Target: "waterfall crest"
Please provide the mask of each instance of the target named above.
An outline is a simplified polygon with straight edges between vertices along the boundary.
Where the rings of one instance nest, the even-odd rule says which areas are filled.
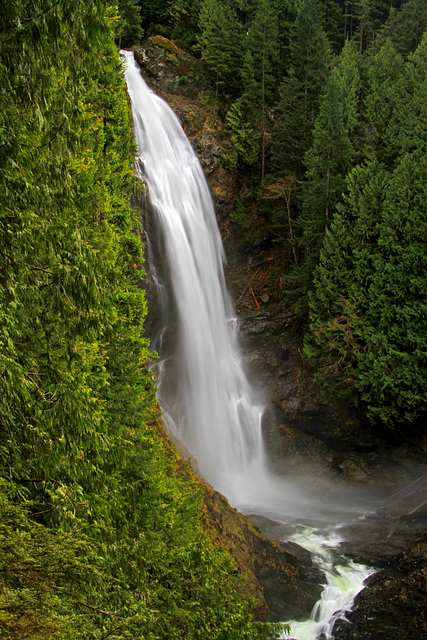
[[[236,336],[236,322],[225,284],[223,269],[224,253],[210,193],[199,162],[175,115],[168,105],[148,88],[141,75],[131,52],[123,52],[126,60],[126,79],[132,103],[135,134],[156,228],[155,235],[161,239],[162,262],[166,262],[167,273],[162,274],[160,265],[155,266],[159,297],[163,298],[164,311],[174,310],[173,324],[169,319],[169,335],[161,337],[154,346],[160,354],[156,370],[158,378],[158,397],[168,429],[179,438],[196,459],[202,476],[235,503],[247,503],[249,486],[255,477],[259,480],[267,473],[261,431],[262,406],[256,401],[243,369]]]

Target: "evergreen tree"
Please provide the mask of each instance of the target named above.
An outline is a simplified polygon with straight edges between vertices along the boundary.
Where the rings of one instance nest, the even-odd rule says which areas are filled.
[[[319,356],[324,376],[337,384],[358,393],[362,407],[371,420],[395,428],[415,421],[427,411],[427,399],[424,382],[426,373],[425,357],[426,343],[425,286],[426,252],[426,201],[427,165],[425,153],[427,112],[425,58],[427,39],[423,41],[407,64],[401,78],[412,115],[400,139],[402,156],[393,172],[389,173],[374,160],[364,167],[357,167],[348,177],[348,192],[325,240],[310,302],[310,332],[306,343],[307,352]],[[403,123],[403,101],[397,110],[397,118]]]
[[[356,19],[358,24],[354,38],[358,41],[360,54],[361,53],[366,50],[371,43],[373,42],[375,35],[376,0],[354,0],[354,16]]]
[[[373,59],[368,70],[368,80],[367,95],[365,101],[367,119],[374,136],[373,143],[367,146],[367,153],[375,153],[379,160],[392,162],[394,154],[393,150],[394,142],[391,138],[389,128],[395,113],[398,97],[398,86],[403,69],[403,61],[401,57],[396,51],[391,40],[387,40]]]
[[[300,91],[304,97],[304,104],[305,118],[314,123],[317,114],[320,97],[329,74],[330,54],[330,46],[325,32],[323,28],[323,20],[321,8],[318,0],[303,0],[298,7],[298,13],[291,32],[291,44],[290,48],[291,58],[291,69]]]
[[[427,345],[427,321],[426,310],[427,288],[425,276],[427,265],[427,163],[425,153],[418,151],[405,155],[394,172],[382,209],[380,232],[374,258],[372,280],[365,294],[365,317],[359,331],[366,346],[357,367],[357,387],[370,418],[392,427],[413,422],[427,411],[427,394],[425,383],[427,372],[426,355]]]
[[[396,104],[391,124],[388,130],[389,144],[394,147],[398,154],[417,150],[425,152],[427,144],[426,120],[427,116],[427,31],[415,52],[409,56],[408,60],[396,86]]]
[[[276,84],[275,73],[278,67],[279,45],[279,37],[277,16],[268,0],[260,0],[254,19],[250,26],[248,34],[248,46],[253,58],[254,78],[259,87],[261,124],[261,178],[264,178],[265,170],[265,142],[266,112],[267,104],[272,104],[274,89]]]
[[[313,145],[305,157],[307,168],[307,184],[305,188],[303,207],[303,213],[300,223],[302,227],[303,243],[305,249],[306,267],[310,274],[317,263],[325,232],[330,225],[335,207],[344,189],[346,175],[351,166],[354,153],[345,124],[341,89],[342,85],[336,69],[332,73],[327,83],[314,129],[314,140]]]
[[[239,166],[251,166],[258,160],[260,132],[258,126],[258,121],[260,116],[259,107],[259,87],[254,77],[254,68],[252,54],[248,49],[245,56],[242,77],[244,92],[233,104],[229,110],[226,117],[225,129],[227,134],[226,153],[224,157],[224,161],[227,167],[233,170]]]
[[[200,0],[170,0],[168,11],[172,24],[172,38],[178,42],[181,46],[195,49],[197,45],[197,40],[199,33],[199,17],[202,1]]]
[[[120,18],[118,29],[118,34],[116,38],[119,48],[129,48],[134,44],[138,44],[142,39],[144,32],[142,25],[142,19],[140,9],[139,0],[119,0],[118,7]]]
[[[137,285],[142,273],[142,247],[138,236],[140,211],[129,208],[129,196],[136,187],[132,171],[135,152],[130,107],[123,77],[123,66],[113,42],[116,17],[103,1],[63,0],[47,5],[44,1],[26,0],[6,4],[0,15],[0,415],[0,636],[16,640],[75,640],[93,638],[132,640],[175,636],[219,640],[266,638],[267,628],[252,622],[253,601],[237,593],[239,581],[235,569],[209,532],[194,477],[173,452],[158,424],[153,379],[145,364],[151,357],[142,331],[146,308],[144,290]]]
[[[424,0],[408,0],[398,9],[391,9],[389,18],[380,31],[378,40],[381,46],[386,38],[390,37],[398,52],[405,58],[412,52],[414,52],[421,41],[423,34],[427,28],[427,6]]]
[[[362,335],[362,326],[366,319],[366,294],[374,277],[375,248],[378,243],[383,203],[389,182],[389,175],[375,160],[357,167],[348,175],[346,193],[334,217],[330,228],[326,234],[318,265],[315,270],[313,288],[309,295],[310,325],[305,342],[306,355],[318,357],[319,377],[327,388],[339,389],[355,397],[357,393],[357,372],[360,359],[364,357],[364,345]]]
[[[199,43],[201,50],[201,56],[209,77],[216,89],[217,95],[220,91],[226,93],[235,93],[240,86],[238,70],[241,64],[241,29],[234,11],[228,4],[224,5],[216,0],[204,0],[201,9],[199,23],[200,28]]]
[[[299,179],[303,178],[305,170],[303,157],[312,144],[312,132],[319,105],[320,96],[329,73],[330,50],[326,35],[323,29],[321,9],[317,0],[305,0],[299,4],[297,17],[292,28],[290,49],[291,65],[289,76],[281,86],[281,99],[278,105],[278,117],[273,132],[273,148],[272,167],[275,173],[293,174]]]

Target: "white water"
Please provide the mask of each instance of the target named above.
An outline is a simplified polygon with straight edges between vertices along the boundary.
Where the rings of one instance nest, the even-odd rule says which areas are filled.
[[[237,342],[237,324],[225,285],[223,269],[224,254],[210,195],[201,167],[176,117],[170,108],[146,86],[130,52],[123,52],[126,64],[126,79],[132,104],[135,135],[144,179],[147,184],[156,242],[149,240],[153,263],[151,267],[164,317],[164,326],[155,346],[160,356],[157,364],[158,396],[167,429],[181,441],[197,461],[201,475],[240,510],[278,519],[296,519],[326,523],[333,521],[342,522],[349,510],[343,505],[324,504],[318,498],[319,486],[314,493],[295,482],[282,479],[269,472],[262,439],[261,426],[263,406],[258,402],[244,372]],[[328,553],[330,540],[323,538],[323,551],[317,553],[330,583],[324,591],[325,602],[320,602],[316,616],[322,620],[292,624],[292,638],[315,639],[322,626],[331,630],[333,614],[352,598],[356,589],[360,589],[367,570],[350,565],[341,569],[340,587],[333,587],[334,573]],[[302,546],[310,547],[316,539],[315,530],[306,527]],[[351,588],[343,585],[347,581],[356,583]],[[162,257],[154,265],[156,253]]]
[[[345,617],[345,612],[350,610],[355,597],[363,587],[363,582],[373,571],[369,568],[351,561],[344,564],[338,564],[333,556],[333,552],[339,545],[342,540],[338,533],[332,529],[328,532],[322,531],[308,526],[302,532],[294,534],[289,539],[312,552],[317,563],[325,574],[326,582],[320,599],[316,604],[309,619],[303,622],[297,621],[288,621],[291,627],[291,636],[299,640],[312,640],[319,637],[323,640],[333,640],[333,626],[337,619]]]

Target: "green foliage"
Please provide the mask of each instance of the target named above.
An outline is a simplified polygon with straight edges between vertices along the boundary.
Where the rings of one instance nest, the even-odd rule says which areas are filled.
[[[421,40],[424,32],[427,28],[427,6],[424,0],[408,0],[402,4],[399,10],[392,9],[387,21],[383,26],[379,34],[378,41],[381,46],[386,38],[390,38],[398,51],[405,59],[410,53],[415,51]]]
[[[169,3],[169,14],[173,26],[171,37],[175,40],[182,46],[194,50],[197,46],[197,38],[199,31],[199,17],[202,0],[171,0]]]
[[[118,34],[116,38],[119,48],[129,48],[134,44],[138,44],[142,39],[144,32],[142,25],[142,20],[139,2],[138,0],[118,0],[118,11],[120,16],[120,20],[118,28]]]
[[[369,125],[372,129],[374,134],[373,144],[368,146],[367,153],[374,153],[378,159],[385,161],[392,159],[394,142],[393,135],[389,133],[391,121],[394,116],[398,98],[398,86],[403,69],[403,61],[401,57],[396,51],[391,40],[387,40],[372,61],[368,71],[368,92],[366,98],[366,113]]]
[[[242,76],[244,87],[244,93],[233,103],[226,116],[225,128],[227,135],[226,152],[223,159],[225,166],[234,171],[238,167],[252,166],[258,158],[260,133],[258,126],[259,110],[259,88],[254,76],[252,55],[248,49],[245,56]]]
[[[227,93],[235,93],[239,86],[239,74],[235,71],[240,67],[241,55],[242,31],[233,8],[228,2],[224,4],[216,0],[204,0],[200,11],[199,24],[200,30],[199,41],[201,56],[211,83],[215,86],[216,92]]]
[[[127,203],[135,186],[132,167],[135,154],[130,108],[118,53],[112,42],[119,20],[103,2],[61,1],[50,5],[30,0],[8,4],[1,14],[0,35],[0,252],[0,503],[1,588],[0,635],[10,638],[145,640],[172,636],[223,640],[265,638],[269,628],[252,623],[252,601],[239,594],[239,582],[232,565],[207,530],[195,483],[159,435],[155,389],[147,363],[152,358],[142,331],[146,308],[145,293],[139,285],[143,260],[139,232],[139,212]]]
[[[361,88],[360,76],[358,66],[357,54],[352,43],[347,42],[337,65],[333,70],[326,84],[313,132],[313,145],[304,156],[307,170],[303,196],[302,211],[299,221],[302,236],[300,241],[306,259],[299,269],[298,276],[300,280],[298,289],[301,297],[300,304],[301,309],[311,286],[313,270],[317,266],[325,234],[331,223],[337,205],[340,201],[345,188],[345,179],[355,160],[356,155],[357,135],[360,125],[359,109]]]
[[[427,166],[424,154],[412,153],[405,156],[391,176],[376,163],[354,170],[349,179],[349,193],[327,236],[319,266],[315,274],[315,290],[310,303],[311,327],[306,349],[309,355],[319,354],[324,375],[340,387],[357,390],[362,404],[371,420],[393,427],[416,420],[427,408],[425,385],[426,311],[425,307],[426,291],[423,275],[426,265],[426,188]]]
[[[289,75],[281,87],[281,99],[278,105],[279,117],[273,129],[273,151],[272,166],[275,173],[290,174],[301,180],[305,172],[304,155],[311,146],[314,122],[318,112],[320,96],[329,74],[330,47],[322,25],[322,16],[320,6],[317,0],[304,0],[298,7],[298,14],[292,27],[290,45],[291,67]]]

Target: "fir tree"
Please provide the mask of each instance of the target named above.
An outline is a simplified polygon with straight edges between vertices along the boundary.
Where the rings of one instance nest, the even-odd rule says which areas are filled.
[[[273,94],[276,82],[275,75],[278,66],[279,46],[279,37],[277,17],[269,0],[260,0],[254,19],[250,26],[248,34],[249,41],[248,45],[253,57],[254,78],[259,87],[261,120],[261,180],[265,176],[265,144],[266,110],[267,104],[271,104],[273,100]]]
[[[226,93],[235,93],[240,86],[238,69],[241,61],[241,29],[234,11],[228,4],[223,4],[215,0],[204,0],[201,9],[199,21],[200,30],[199,43],[201,50],[202,59],[210,79],[215,88],[218,96],[219,91]]]
[[[226,166],[233,170],[239,166],[251,166],[256,162],[259,154],[259,146],[260,132],[257,125],[260,116],[259,105],[259,87],[254,77],[254,68],[252,55],[248,49],[245,56],[242,77],[244,92],[233,104],[227,113],[225,127],[227,135],[226,152],[224,159]]]
[[[368,70],[368,87],[365,102],[368,125],[371,129],[374,138],[372,143],[367,145],[366,152],[375,154],[380,160],[392,162],[394,153],[393,148],[394,144],[393,136],[390,132],[390,125],[395,115],[398,97],[398,86],[403,69],[403,61],[401,57],[396,51],[391,41],[387,40],[372,60]]]

